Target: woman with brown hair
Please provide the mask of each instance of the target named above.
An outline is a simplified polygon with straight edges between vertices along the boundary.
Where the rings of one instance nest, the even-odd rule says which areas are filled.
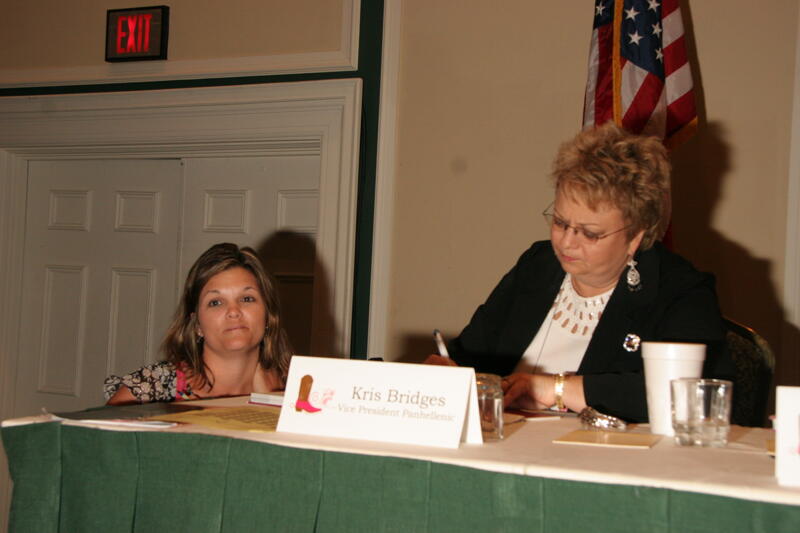
[[[238,395],[284,389],[291,351],[287,336],[281,324],[279,302],[275,286],[252,248],[223,243],[213,246],[201,255],[188,274],[180,303],[162,345],[165,361],[146,366],[122,377],[110,375],[103,386],[109,405],[140,402],[167,401]]]

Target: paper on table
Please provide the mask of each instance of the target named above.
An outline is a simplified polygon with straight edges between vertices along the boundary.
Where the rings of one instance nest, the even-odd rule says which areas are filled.
[[[508,408],[503,411],[507,414],[515,415],[524,417],[527,420],[556,420],[564,417],[575,416],[575,413],[550,410],[534,410],[515,408]]]
[[[158,415],[171,414],[200,409],[202,407],[195,406],[190,402],[154,402],[152,403],[123,405],[113,406],[102,406],[79,411],[53,413],[61,419],[67,419],[97,422],[103,420],[119,421],[124,420],[142,420]]]
[[[504,412],[503,415],[503,420],[504,426],[506,426],[517,423],[526,421],[526,419],[524,416],[512,413]]]
[[[554,440],[555,443],[602,446],[606,447],[649,448],[656,444],[662,437],[658,435],[639,433],[630,433],[614,431],[590,430],[575,430]]]
[[[271,406],[247,406],[245,407],[212,407],[194,411],[156,416],[148,419],[172,422],[179,422],[193,424],[220,429],[271,432],[275,432],[280,414],[280,408]]]
[[[177,423],[158,420],[110,419],[71,419],[63,418],[53,415],[55,420],[65,422],[72,425],[83,425],[87,424],[104,426],[108,428],[153,429],[164,429],[177,426]]]
[[[149,419],[157,415],[180,413],[202,409],[199,407],[193,406],[188,402],[156,402],[152,403],[94,407],[81,411],[67,412],[61,412],[52,414],[55,420],[62,421],[76,421],[80,423],[105,426],[111,428],[124,428],[162,429],[171,427],[177,424],[169,422]]]

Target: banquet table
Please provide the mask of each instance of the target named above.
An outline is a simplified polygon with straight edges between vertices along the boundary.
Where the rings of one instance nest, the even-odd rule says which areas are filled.
[[[513,531],[550,532],[594,531],[635,532],[800,532],[800,489],[780,487],[774,476],[774,460],[765,449],[772,432],[766,429],[733,427],[729,444],[723,448],[678,447],[666,437],[651,448],[636,449],[560,444],[552,441],[578,427],[577,419],[530,420],[508,426],[505,440],[451,449],[317,437],[277,432],[232,431],[187,425],[162,430],[110,428],[82,421],[59,421],[43,416],[3,421],[2,436],[14,485],[9,532],[154,531],[221,532],[280,531],[413,532]],[[216,405],[241,405],[246,399],[219,400]]]

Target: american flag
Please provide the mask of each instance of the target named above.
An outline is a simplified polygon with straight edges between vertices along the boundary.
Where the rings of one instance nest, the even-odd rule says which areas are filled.
[[[668,147],[674,147],[694,133],[697,123],[692,76],[686,52],[682,19],[678,0],[596,0],[584,110],[584,128],[611,120],[632,132],[660,136]]]

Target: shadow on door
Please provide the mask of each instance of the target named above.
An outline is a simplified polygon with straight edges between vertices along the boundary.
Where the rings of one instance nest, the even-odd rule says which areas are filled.
[[[334,353],[336,339],[331,300],[331,291],[327,273],[316,255],[316,245],[313,235],[290,231],[278,231],[269,236],[256,250],[264,265],[274,278],[278,287],[284,326],[290,339],[295,354],[312,355],[329,355]],[[315,329],[317,336],[312,344],[312,333]]]

